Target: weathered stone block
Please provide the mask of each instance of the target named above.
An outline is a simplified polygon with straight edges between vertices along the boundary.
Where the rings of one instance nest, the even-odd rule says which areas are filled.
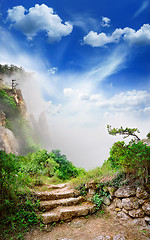
[[[139,207],[139,203],[137,198],[136,197],[132,197],[130,198],[126,198],[122,199],[122,207],[126,209],[127,210],[138,209]]]
[[[143,204],[142,208],[146,215],[150,216],[150,202],[147,202]]]
[[[121,211],[117,213],[117,217],[124,221],[128,221],[130,218],[127,214],[122,211]]]
[[[145,190],[143,187],[138,187],[136,191],[136,196],[139,198],[145,199],[149,197],[149,195]]]
[[[115,205],[116,208],[120,208],[121,210],[122,206],[122,202],[121,199],[117,198],[116,197],[114,201]]]
[[[97,187],[97,183],[93,181],[89,181],[91,182],[87,182],[85,185],[85,186],[88,190],[89,188],[96,189]]]
[[[130,211],[129,210],[129,215],[134,218],[140,218],[144,217],[145,214],[144,213],[142,209],[136,209],[138,210],[135,209]]]
[[[150,217],[149,216],[145,216],[145,222],[149,224],[150,226]]]
[[[108,191],[109,191],[111,197],[113,197],[116,190],[116,188],[112,187],[108,187]]]
[[[111,202],[110,199],[104,196],[103,199],[103,203],[108,206],[112,203]]]
[[[123,188],[119,188],[114,194],[115,196],[119,198],[123,198],[133,196],[137,193],[136,192],[135,188],[129,187],[121,187]]]

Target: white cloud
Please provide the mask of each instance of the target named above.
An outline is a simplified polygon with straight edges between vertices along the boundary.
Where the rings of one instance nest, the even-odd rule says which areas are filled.
[[[134,19],[136,16],[137,18],[139,14],[140,14],[148,7],[149,3],[147,0],[145,1],[144,1],[140,7],[136,12],[134,15]]]
[[[65,88],[63,91],[63,92],[65,96],[71,96],[73,92],[73,89],[71,88]]]
[[[110,54],[105,60],[101,60],[95,67],[91,67],[92,59],[88,59],[87,71],[82,74],[70,72],[52,74],[51,76],[42,73],[47,70],[44,66],[45,60],[40,56],[38,57],[32,54],[28,54],[23,51],[23,46],[10,36],[9,33],[0,29],[0,62],[3,63],[22,65],[26,70],[33,70],[37,72],[33,80],[27,77],[27,83],[20,82],[28,107],[31,113],[39,117],[40,113],[47,110],[49,123],[50,137],[50,141],[47,140],[48,149],[61,149],[62,153],[66,154],[68,159],[72,161],[76,166],[88,168],[93,168],[101,165],[109,155],[109,148],[112,146],[113,142],[121,139],[116,138],[109,136],[106,129],[106,125],[109,124],[115,127],[136,127],[140,129],[143,137],[149,132],[150,109],[149,105],[150,99],[150,94],[146,91],[131,91],[113,94],[113,87],[111,93],[112,97],[108,97],[108,93],[101,89],[101,82],[121,70],[125,65],[127,54],[126,49],[118,46]]]
[[[111,35],[107,35],[104,33],[103,32],[99,34],[96,32],[90,31],[84,38],[84,43],[93,47],[102,47],[110,43],[117,43],[122,39],[130,44],[144,45],[149,44],[150,44],[150,25],[148,24],[144,24],[139,30],[135,31],[134,29],[127,27],[123,29],[120,28],[115,30]]]
[[[102,20],[101,25],[104,27],[110,27],[110,22],[111,20],[107,17],[102,17]]]
[[[36,3],[35,7],[30,8],[28,12],[23,6],[19,6],[13,7],[14,8],[8,10],[8,13],[7,20],[11,21],[11,26],[23,32],[28,38],[28,39],[32,39],[35,36],[41,31],[45,32],[48,38],[49,42],[60,41],[63,36],[67,36],[68,35],[72,32],[73,28],[73,26],[68,22],[62,23],[62,19],[56,14],[54,12],[52,8],[50,8],[44,4],[40,5]]]

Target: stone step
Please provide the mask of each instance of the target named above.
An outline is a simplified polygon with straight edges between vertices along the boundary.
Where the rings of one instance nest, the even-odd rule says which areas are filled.
[[[44,191],[34,192],[34,195],[41,201],[56,200],[60,199],[71,198],[78,197],[79,195],[79,191],[78,191],[74,189],[69,189],[67,186],[66,188],[58,189],[50,191]]]
[[[68,206],[58,207],[53,210],[49,212],[47,212],[42,214],[43,223],[46,224],[53,222],[65,220],[70,220],[74,217],[85,216],[89,214],[91,214],[95,212],[96,208],[95,204],[94,204],[90,202],[83,202],[82,204],[73,206]]]
[[[62,183],[64,184],[51,185],[53,184],[50,185],[45,186],[48,188],[46,189],[61,189],[67,187],[68,184],[67,183]]]
[[[58,199],[58,200],[42,201],[40,203],[40,210],[44,210],[49,211],[59,206],[69,206],[78,204],[84,201],[84,198],[81,196],[80,196],[76,198],[75,198]]]

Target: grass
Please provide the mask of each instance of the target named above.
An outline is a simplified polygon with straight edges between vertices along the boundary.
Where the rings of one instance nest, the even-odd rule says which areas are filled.
[[[87,172],[82,173],[77,177],[69,181],[71,185],[72,186],[76,187],[82,184],[84,184],[92,180],[96,182],[105,181],[103,182],[108,181],[112,179],[116,176],[117,173],[116,170],[112,169],[112,168],[109,162],[105,161],[103,165],[100,167],[96,167],[95,169],[87,171]]]

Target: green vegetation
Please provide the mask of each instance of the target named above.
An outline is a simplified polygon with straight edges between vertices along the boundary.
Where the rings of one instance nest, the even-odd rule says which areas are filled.
[[[141,132],[136,128],[127,128],[123,129],[122,127],[120,128],[114,128],[112,129],[110,125],[107,125],[107,129],[109,134],[112,135],[116,136],[117,134],[124,135],[124,138],[126,138],[130,136],[134,137],[135,139],[140,140],[140,139],[137,135],[136,133],[135,135],[136,132],[139,133]]]
[[[147,138],[150,139],[150,131],[147,135]]]
[[[57,179],[61,181],[70,179],[78,175],[78,170],[72,163],[68,161],[65,155],[61,154],[60,150],[56,150],[49,153],[45,150],[40,150],[35,153],[30,153],[25,156],[16,156],[12,154],[6,154],[4,151],[0,151],[0,192],[2,193],[0,197],[0,238],[5,239],[23,239],[23,234],[30,227],[38,223],[39,220],[36,214],[38,207],[38,202],[35,202],[34,198],[33,198],[31,189],[34,188],[35,189],[37,185],[39,186],[43,185],[43,179],[45,179],[47,175],[47,181],[57,181]]]
[[[1,194],[0,199],[0,238],[5,239],[23,239],[23,233],[28,230],[28,228],[39,223],[40,222],[36,214],[38,210],[38,202],[35,201],[32,195],[32,190],[41,187],[45,182],[50,183],[57,183],[67,181],[69,180],[72,185],[79,190],[82,197],[87,195],[86,183],[93,180],[96,184],[96,192],[92,199],[98,210],[106,198],[110,198],[107,186],[113,189],[130,183],[128,176],[132,174],[137,181],[149,183],[150,179],[150,146],[143,143],[135,132],[140,133],[137,128],[129,129],[131,128],[112,128],[108,124],[107,128],[109,134],[114,135],[120,134],[124,136],[124,138],[131,136],[135,138],[136,142],[132,140],[127,144],[123,141],[115,142],[110,151],[110,156],[107,161],[105,161],[103,165],[87,172],[82,168],[76,168],[67,158],[60,150],[54,150],[49,153],[35,144],[32,130],[29,123],[24,118],[9,91],[0,89],[0,109],[5,112],[6,118],[6,127],[12,130],[14,134],[19,141],[22,155],[18,156],[11,154],[7,154],[3,151],[0,151],[0,190]],[[0,65],[0,74],[7,72],[8,75],[15,71],[22,71],[22,69],[12,66],[9,67]],[[150,133],[148,133],[146,138],[150,139]]]
[[[18,67],[13,65],[10,65],[10,66],[6,64],[5,65],[1,65],[0,63],[0,74],[2,75],[6,75],[10,76],[14,73],[18,72],[22,72],[23,71],[22,67]]]
[[[143,178],[147,173],[147,169],[150,164],[150,146],[148,146],[142,142],[133,143],[125,144],[125,142],[123,141],[121,142],[116,142],[112,147],[110,151],[110,156],[108,160],[111,164],[113,168],[117,169],[121,169],[125,171],[127,173],[133,173]]]
[[[24,117],[18,107],[13,97],[11,90],[1,89],[0,90],[0,110],[1,110],[5,113],[6,119],[6,123],[5,127],[9,129],[13,132],[15,136],[18,140],[20,147],[20,153],[24,155],[25,155],[30,152],[34,152],[38,150],[39,148],[35,142],[34,139],[34,133],[32,129],[31,128],[30,124]]]
[[[148,182],[150,177],[150,146],[147,145],[138,139],[140,138],[135,134],[136,131],[139,132],[139,130],[135,128],[133,129],[127,128],[124,130],[123,128],[117,129],[112,129],[109,125],[107,126],[109,134],[114,135],[118,133],[124,135],[124,134],[128,136],[130,135],[135,137],[139,140],[136,142],[132,140],[127,144],[123,141],[121,141],[115,142],[110,151],[110,156],[108,160],[111,164],[112,168],[120,170],[123,170],[127,175],[129,174],[133,174],[137,177],[139,178],[140,177],[142,181]]]

